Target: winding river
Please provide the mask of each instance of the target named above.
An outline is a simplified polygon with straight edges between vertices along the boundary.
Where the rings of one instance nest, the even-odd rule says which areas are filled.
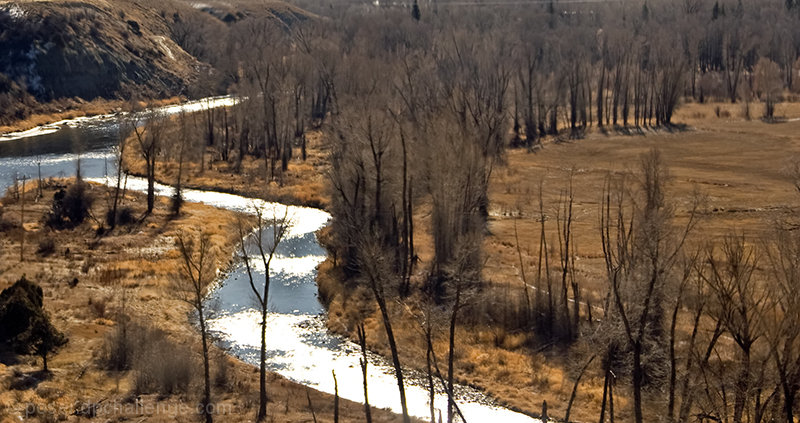
[[[269,368],[289,379],[328,393],[334,392],[333,371],[339,381],[339,396],[363,403],[363,393],[359,347],[345,338],[329,333],[325,327],[325,311],[317,298],[316,267],[325,257],[326,252],[317,241],[315,232],[326,224],[330,216],[322,210],[303,207],[288,206],[291,228],[286,239],[280,244],[270,269],[271,279],[267,339]],[[43,177],[74,175],[77,159],[81,161],[81,172],[87,179],[102,183],[111,183],[106,175],[113,174],[113,149],[119,135],[115,117],[107,115],[61,122],[29,131],[0,137],[0,189],[5,190],[20,176],[36,178],[40,169]],[[206,300],[211,313],[210,326],[230,353],[249,363],[257,364],[260,338],[257,313],[244,266],[239,264],[229,272],[221,276]],[[469,422],[539,422],[533,418],[495,405],[480,391],[461,386],[457,389],[458,405]],[[400,412],[399,401],[393,370],[388,361],[377,355],[369,354],[369,396],[371,405]],[[186,200],[251,213],[258,207],[268,216],[274,213],[283,214],[287,206],[230,194],[186,189],[183,193]],[[408,371],[411,382],[406,390],[410,414],[424,419],[429,416],[429,396],[418,375]],[[189,108],[230,104],[231,99],[223,97],[189,104]],[[252,241],[245,246],[260,276],[265,272]],[[129,176],[127,189],[146,191],[146,181]],[[446,396],[439,391],[433,405],[445,415]],[[171,187],[156,184],[157,195],[172,195]],[[170,106],[164,109],[171,113],[179,111],[181,106]]]

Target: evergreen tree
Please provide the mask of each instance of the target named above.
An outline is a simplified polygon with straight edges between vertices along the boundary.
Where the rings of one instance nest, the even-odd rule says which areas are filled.
[[[48,355],[67,343],[67,338],[52,325],[47,314],[43,308],[43,293],[41,287],[29,281],[23,276],[20,280],[0,293],[0,343],[4,343],[10,346],[19,354],[36,354],[42,358],[44,371],[48,371],[47,360]]]
[[[720,14],[720,8],[718,0],[714,5],[712,11],[712,20],[715,20],[719,18]]]
[[[417,0],[415,0],[413,4],[412,11],[412,18],[416,20],[416,21],[420,21],[421,15]]]

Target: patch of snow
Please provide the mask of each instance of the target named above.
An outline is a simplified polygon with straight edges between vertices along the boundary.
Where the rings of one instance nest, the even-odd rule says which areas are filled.
[[[12,19],[17,20],[24,18],[26,14],[25,12],[19,5],[12,3],[4,6],[0,6],[0,10],[1,10],[10,16]]]
[[[174,55],[165,42],[165,37],[163,36],[154,36],[154,39],[157,43],[161,49],[166,55],[168,57],[172,60],[176,60]]]

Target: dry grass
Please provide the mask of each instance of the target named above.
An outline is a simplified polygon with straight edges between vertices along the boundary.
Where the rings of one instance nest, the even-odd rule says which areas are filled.
[[[240,173],[236,172],[233,163],[215,159],[213,152],[209,150],[205,152],[204,169],[200,169],[200,159],[183,162],[183,183],[185,187],[229,192],[288,204],[324,208],[329,202],[326,186],[327,182],[327,152],[320,133],[312,132],[307,135],[307,160],[300,160],[298,149],[294,149],[296,156],[289,162],[288,169],[279,181],[266,182],[265,159],[248,156],[243,159]],[[125,161],[125,166],[130,173],[137,175],[145,175],[145,164],[140,154],[140,148],[134,138],[128,138],[127,143]],[[174,185],[177,181],[178,167],[177,160],[163,157],[156,162],[156,179],[162,183]]]

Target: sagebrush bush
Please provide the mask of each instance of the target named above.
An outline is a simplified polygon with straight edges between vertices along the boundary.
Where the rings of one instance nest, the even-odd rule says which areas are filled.
[[[121,226],[125,226],[133,224],[135,222],[134,213],[132,207],[125,206],[118,209],[116,219],[116,225]],[[106,222],[110,227],[114,221],[113,216],[113,210],[108,210],[106,216]]]
[[[142,326],[134,323],[121,323],[106,336],[101,358],[102,364],[106,369],[115,371],[130,370],[134,371],[134,390],[136,394],[155,393],[166,395],[181,393],[186,393],[194,377],[195,368],[197,364],[188,350],[177,345],[169,339],[163,331],[154,328]]]
[[[142,328],[137,325],[129,324],[123,320],[116,325],[105,337],[101,357],[101,365],[108,370],[117,371],[130,370],[132,367],[135,351],[137,347],[135,339],[140,338],[141,334]]]
[[[95,318],[104,318],[106,315],[108,303],[110,299],[109,297],[104,297],[92,298],[90,297],[88,302],[89,308]]]
[[[182,349],[166,338],[165,334],[157,330],[150,330],[148,334],[150,338],[145,340],[141,353],[136,355],[134,366],[135,375],[134,388],[138,394],[147,393],[156,393],[164,395],[183,393],[187,392],[194,375],[195,363],[188,351]]]
[[[41,256],[48,256],[54,253],[56,248],[54,239],[51,236],[47,236],[39,241],[37,249],[37,254]]]

